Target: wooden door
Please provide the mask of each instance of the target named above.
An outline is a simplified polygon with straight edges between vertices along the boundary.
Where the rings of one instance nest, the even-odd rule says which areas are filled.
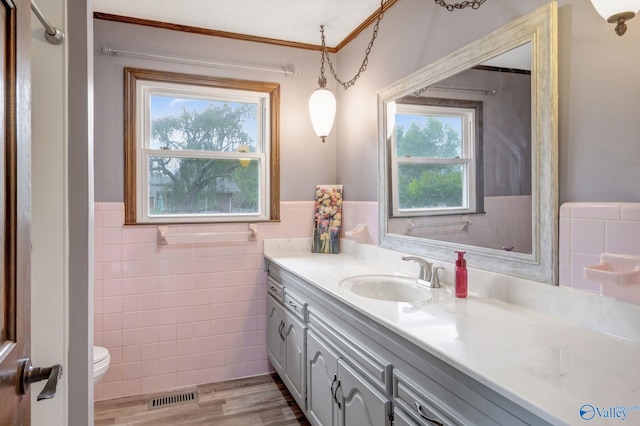
[[[29,425],[30,399],[28,392],[22,394],[18,379],[20,363],[30,356],[30,143],[30,2],[25,0],[0,0],[0,14],[2,29],[0,33],[0,56],[2,63],[0,70],[0,168],[0,234],[0,256],[4,260],[0,265],[0,394],[0,425]]]

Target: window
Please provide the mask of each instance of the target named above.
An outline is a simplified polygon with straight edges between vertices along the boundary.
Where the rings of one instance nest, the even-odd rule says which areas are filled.
[[[238,80],[137,69],[125,68],[125,223],[250,222],[279,219],[279,173],[278,144],[279,84]]]
[[[392,213],[394,217],[440,215],[483,212],[482,145],[482,102],[474,101],[412,97],[402,99],[396,103],[395,128],[390,138],[392,197]]]

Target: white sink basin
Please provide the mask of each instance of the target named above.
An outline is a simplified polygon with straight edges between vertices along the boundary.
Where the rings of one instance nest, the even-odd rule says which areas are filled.
[[[344,279],[339,282],[340,287],[351,292],[356,295],[372,299],[397,302],[425,302],[431,300],[440,300],[451,295],[449,289],[444,287],[433,289],[418,285],[415,278],[391,275],[364,275],[351,277]]]

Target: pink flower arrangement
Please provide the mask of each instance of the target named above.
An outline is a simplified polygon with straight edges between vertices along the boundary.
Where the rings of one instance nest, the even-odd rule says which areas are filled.
[[[339,241],[342,218],[342,185],[318,185],[316,189],[314,237],[313,246],[313,252],[318,253],[339,253]]]

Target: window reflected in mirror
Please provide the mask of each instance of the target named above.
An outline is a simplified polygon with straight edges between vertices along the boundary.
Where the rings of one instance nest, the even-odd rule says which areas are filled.
[[[478,199],[482,199],[482,185],[476,185],[478,179],[482,180],[482,102],[419,97],[407,97],[396,102],[395,125],[391,140],[391,177],[393,196],[392,216],[427,216],[482,212],[482,202],[477,203]]]
[[[531,130],[531,44],[527,43],[473,67],[419,89],[394,101],[395,105],[387,108],[387,115],[394,114],[389,123],[394,129],[389,132],[390,176],[390,205],[387,230],[392,233],[528,254],[532,253],[531,172],[532,157]]]
[[[555,284],[558,276],[557,251],[558,197],[557,164],[557,3],[551,2],[495,31],[404,77],[378,93],[380,199],[380,246],[451,263],[454,251],[466,250],[468,266]],[[482,104],[480,121],[464,115],[457,116],[444,108],[419,113],[402,111],[428,98],[473,102]],[[453,123],[457,120],[477,122],[478,141],[466,140],[465,127]],[[403,147],[410,132],[420,134],[418,147]],[[438,129],[444,137],[428,140],[429,126]],[[445,140],[442,152],[435,149],[441,140]],[[402,114],[423,117],[408,120]],[[475,188],[470,179],[475,175]],[[464,207],[467,211],[452,212]],[[476,150],[471,158],[471,146]]]

